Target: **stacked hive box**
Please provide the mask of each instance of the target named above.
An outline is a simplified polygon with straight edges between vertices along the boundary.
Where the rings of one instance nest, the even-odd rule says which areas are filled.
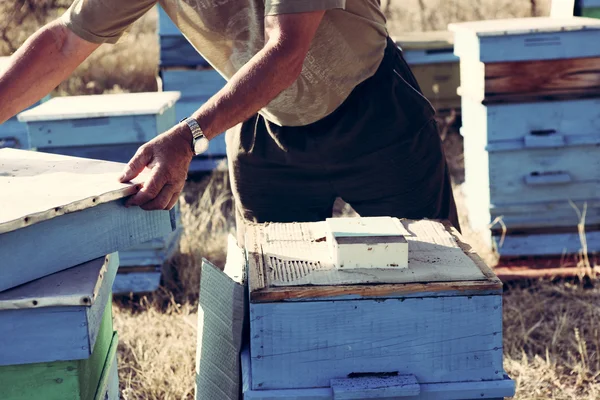
[[[399,227],[408,243],[408,268],[337,269],[332,262],[326,222],[256,225],[247,228],[245,252],[230,250],[224,273],[205,263],[202,270],[203,280],[200,293],[197,398],[237,398],[237,383],[241,379],[245,399],[265,400],[288,399],[307,400],[408,398],[412,400],[497,399],[514,395],[514,382],[504,374],[502,363],[502,284],[448,223],[404,220]],[[244,301],[249,298],[249,332],[241,359],[237,359],[242,342]],[[249,295],[244,293],[244,269],[247,269]],[[241,363],[242,379],[235,375]]]
[[[119,184],[115,179],[123,165],[13,149],[1,149],[0,154],[0,255],[2,270],[0,281],[0,335],[3,339],[0,345],[0,398],[14,400],[44,399],[119,400],[116,359],[117,337],[112,324],[112,288],[119,262],[115,251],[165,235],[173,229],[170,213],[166,211],[145,212],[137,208],[124,208],[122,198],[136,192],[135,184]]]
[[[600,0],[581,0],[581,15],[584,17],[596,18],[600,19]]]
[[[429,100],[439,113],[444,113],[453,110],[460,110],[460,98],[457,93],[460,79],[459,61],[453,51],[453,34],[448,31],[438,31],[436,32],[423,32],[407,33],[394,37],[395,41],[403,51],[404,57],[414,74],[425,96]]]
[[[159,9],[159,24],[158,29],[160,44],[160,76],[163,90],[181,92],[181,98],[177,104],[175,113],[177,121],[189,116],[196,111],[205,102],[225,85],[225,81],[218,72],[213,69],[209,65],[183,35],[160,6]],[[203,154],[194,158],[190,167],[191,172],[210,171],[226,157],[225,138],[223,134],[211,140],[208,150]]]
[[[600,221],[600,154],[598,148],[600,141],[600,67],[600,47],[588,45],[600,39],[600,21],[586,18],[538,18],[474,22],[450,25],[455,34],[455,52],[460,57],[462,110],[465,162],[465,191],[470,222],[477,229],[484,229],[496,220],[492,232],[499,254],[505,256],[540,255],[559,255],[565,252],[576,252],[582,247],[576,226],[580,220],[573,206],[581,210],[586,207],[587,241],[590,252],[600,250],[600,233],[596,228]]]
[[[29,140],[25,124],[19,122],[16,115],[0,125],[0,148],[5,148],[5,147],[21,149],[29,149]],[[0,57],[0,73],[8,66],[9,57]]]
[[[152,93],[120,94],[61,97],[52,99],[37,107],[19,114],[18,118],[27,124],[31,148],[42,152],[67,155],[119,162],[127,162],[142,144],[175,125],[175,103],[180,95],[176,92]],[[181,229],[168,235],[121,252],[121,267],[114,286],[114,293],[145,292],[154,291],[159,287],[161,274],[160,267],[171,255],[178,245]]]

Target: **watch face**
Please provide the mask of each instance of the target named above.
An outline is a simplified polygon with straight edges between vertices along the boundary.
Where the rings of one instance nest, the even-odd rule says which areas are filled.
[[[208,150],[209,142],[205,137],[199,137],[201,138],[194,139],[193,146],[194,144],[194,153],[197,155],[201,154],[207,151]]]

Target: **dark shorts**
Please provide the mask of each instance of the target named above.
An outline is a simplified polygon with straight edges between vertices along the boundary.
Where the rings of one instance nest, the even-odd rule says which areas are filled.
[[[238,217],[255,222],[300,222],[319,221],[331,216],[335,198],[339,197],[348,203],[362,216],[389,216],[414,219],[448,219],[459,229],[458,220],[445,158],[432,106],[422,95],[420,89],[401,52],[389,39],[383,60],[375,75],[357,86],[343,104],[330,115],[312,124],[298,127],[281,127],[257,115],[227,132],[227,151],[232,186]]]

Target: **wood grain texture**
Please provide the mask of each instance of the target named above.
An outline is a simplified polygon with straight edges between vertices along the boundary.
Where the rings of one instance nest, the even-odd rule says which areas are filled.
[[[165,130],[158,128],[158,120],[166,114],[161,115],[149,115],[127,116],[93,118],[79,119],[75,120],[71,119],[44,121],[36,121],[27,123],[31,147],[39,150],[48,147],[54,148],[59,147],[66,147],[93,146],[136,143],[140,145],[152,139]],[[175,122],[174,113],[170,121],[172,127]]]
[[[126,197],[136,192],[136,184],[142,183],[148,176],[144,173],[132,183],[120,184],[118,178],[124,166],[122,164],[83,159],[14,149],[0,149],[0,234],[21,228],[65,214],[86,209]],[[57,186],[62,190],[54,190]]]
[[[160,269],[150,272],[141,272],[121,273],[117,274],[113,287],[113,293],[117,295],[121,294],[138,293],[147,293],[156,291],[159,288],[162,275]]]
[[[360,400],[373,399],[394,398],[416,396],[420,393],[420,389],[419,384],[413,375],[396,375],[387,377],[366,377],[338,379],[331,379],[331,385],[334,399],[339,400]]]
[[[570,144],[572,136],[600,137],[598,130],[600,123],[600,98],[578,100],[496,104],[485,105],[467,98],[461,98],[463,131],[465,135],[465,140],[473,141],[482,136],[485,140],[481,142],[483,146],[490,143],[524,141],[524,137],[535,136],[546,136],[559,135],[565,138],[565,144]]]
[[[137,207],[125,208],[120,201],[114,201],[81,211],[68,214],[0,235],[0,259],[2,259],[3,274],[0,280],[0,290],[8,289],[57,272],[116,251],[129,248],[136,244],[144,242],[156,237],[165,235],[172,231],[172,222],[168,211],[145,211]]]
[[[112,348],[116,351],[116,343],[113,338],[112,323],[112,313],[107,312],[102,325],[101,334],[90,357],[82,360],[75,360],[36,363],[21,365],[8,365],[0,367],[0,397],[4,400],[23,400],[38,399],[42,392],[44,400],[63,400],[67,399],[80,400],[93,399],[98,387],[102,372]]]
[[[236,282],[229,276],[215,267],[207,261],[203,259],[198,316],[198,343],[196,357],[196,400],[213,399],[238,399],[241,384],[239,355],[241,350],[246,298],[244,286]],[[243,264],[239,264],[236,269],[234,264],[227,269],[228,273],[235,270],[233,277],[238,280],[242,275]]]
[[[77,360],[89,358],[102,333],[102,324],[107,324],[106,319],[112,319],[110,284],[109,291],[102,296],[103,304],[98,303],[92,307],[77,306],[61,307],[47,307],[36,309],[22,310],[5,310],[0,313],[0,333],[5,341],[0,347],[0,365],[18,365],[45,362]]]
[[[90,307],[97,302],[104,280],[111,280],[111,276],[116,272],[119,265],[119,260],[117,252],[103,257],[99,258],[48,276],[0,293],[0,310],[19,309],[25,309],[60,306],[85,306]]]
[[[95,400],[119,400],[119,392],[117,360],[118,337],[118,333],[114,331],[112,338],[109,349],[108,349],[105,360],[100,369],[100,373],[97,386],[93,398]]]
[[[503,379],[502,358],[501,296],[454,297],[345,301],[323,301],[288,303],[250,303],[251,345],[253,389],[286,389],[320,387],[328,386],[330,379],[348,376],[352,373],[394,373],[415,375],[419,383],[458,382],[469,380],[499,380]]]
[[[478,382],[444,383],[420,384],[420,395],[402,398],[408,400],[421,400],[476,399],[503,400],[505,396],[510,398],[515,392],[515,382],[506,376],[501,380]],[[331,388],[292,389],[274,390],[252,390],[252,374],[251,361],[249,349],[245,348],[241,354],[241,362],[243,382],[242,391],[244,400],[335,400]]]
[[[576,59],[569,59],[498,63],[485,64],[485,100],[496,100],[529,95],[544,96],[567,94],[578,94],[585,95],[600,94],[600,58],[580,58]]]
[[[179,98],[180,94],[176,92],[148,92],[142,93],[107,94],[97,95],[55,97],[38,106],[19,114],[18,119],[23,122],[78,119],[141,115],[154,115],[163,113],[166,109],[171,108]]]
[[[499,235],[494,237],[495,246],[500,256],[508,257],[531,256],[547,256],[578,253],[582,249],[581,239],[578,233],[549,233],[545,234],[513,235],[507,235],[500,244],[502,237]],[[585,236],[587,241],[588,252],[600,252],[600,231],[587,231]]]
[[[547,60],[551,60],[600,56],[600,49],[596,46],[587,46],[581,44],[594,42],[600,34],[600,22],[594,19],[577,17],[561,18],[541,17],[543,18],[521,18],[459,23],[449,25],[449,29],[455,33],[455,39],[454,52],[461,60],[480,61],[488,63],[497,62]]]
[[[326,237],[325,223],[249,225],[246,231],[246,247],[248,252],[249,280],[251,301],[256,302],[356,295],[372,297],[411,293],[427,288],[428,292],[446,292],[456,290],[487,290],[498,288],[498,282],[487,277],[460,247],[444,225],[434,221],[416,221],[402,220],[406,230],[405,236],[409,243],[409,268],[391,271],[384,270],[354,271],[337,270],[331,262],[327,242],[317,240]]]
[[[179,34],[180,35],[159,35],[159,42],[160,49],[159,60],[159,65],[162,67],[176,67],[180,66],[199,67],[210,67],[210,65],[183,35]]]

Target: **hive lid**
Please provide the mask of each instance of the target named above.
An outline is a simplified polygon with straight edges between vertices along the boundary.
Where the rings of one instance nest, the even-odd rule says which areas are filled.
[[[0,310],[23,309],[58,306],[92,306],[96,300],[103,282],[110,275],[116,273],[119,264],[117,252],[53,274],[0,293]]]
[[[448,29],[453,32],[468,32],[476,34],[478,37],[489,36],[516,35],[538,33],[549,33],[567,31],[574,31],[592,29],[600,29],[600,20],[591,18],[576,17],[562,18],[540,17],[532,18],[521,18],[490,20],[466,22],[449,24]]]
[[[251,225],[247,227],[245,243],[248,254],[248,268],[251,301],[273,301],[303,298],[333,297],[346,295],[379,296],[391,293],[429,292],[463,290],[485,290],[501,288],[501,283],[477,255],[462,241],[458,232],[447,223],[425,220],[421,221],[403,220],[404,235],[409,245],[409,259],[408,268],[397,270],[382,269],[354,270],[339,270],[332,264],[326,238],[327,226],[325,222],[306,223]]]
[[[180,92],[148,92],[144,93],[109,94],[59,97],[53,98],[38,106],[18,114],[19,121],[25,122],[91,118],[156,114],[160,114],[173,105],[180,97]]]
[[[138,185],[147,175],[143,173],[131,183],[119,183],[118,178],[125,164],[30,151],[5,148],[0,150],[0,234],[12,231],[68,213],[78,211],[129,196],[137,191]]]
[[[399,45],[404,50],[423,50],[446,49],[452,49],[454,44],[454,36],[452,32],[448,31],[427,31],[425,32],[406,32],[392,37],[395,43]]]

